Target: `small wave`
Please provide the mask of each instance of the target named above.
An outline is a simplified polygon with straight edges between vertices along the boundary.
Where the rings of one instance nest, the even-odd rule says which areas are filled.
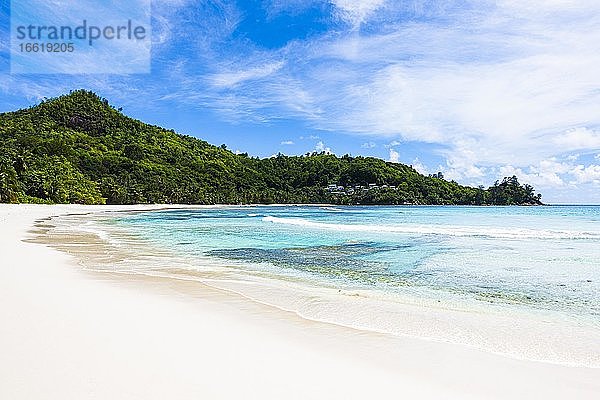
[[[319,207],[320,209],[328,211],[341,212],[345,211],[343,210],[335,207],[331,207],[327,206],[325,207]]]
[[[246,215],[249,217],[256,217],[260,215],[258,214],[251,213]]]
[[[383,232],[394,233],[408,233],[430,235],[441,235],[465,237],[482,237],[512,239],[577,239],[600,240],[600,232],[570,231],[558,230],[512,229],[503,229],[483,227],[454,226],[450,225],[446,226],[422,225],[377,225],[323,223],[300,218],[286,218],[267,216],[262,218],[263,222],[267,222],[313,228],[354,232],[368,232],[379,233]]]

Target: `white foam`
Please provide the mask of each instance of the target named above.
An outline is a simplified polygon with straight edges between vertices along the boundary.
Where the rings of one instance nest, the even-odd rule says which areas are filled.
[[[339,212],[343,212],[344,210],[335,207],[331,207],[327,206],[329,207],[318,207],[321,209],[327,211]]]
[[[478,236],[494,238],[515,239],[585,239],[600,240],[600,232],[575,231],[561,230],[542,230],[517,228],[505,229],[486,227],[480,227],[449,225],[444,226],[407,224],[401,225],[376,225],[354,224],[323,223],[300,218],[284,218],[269,216],[261,218],[265,222],[284,224],[319,229],[323,229],[341,231],[382,233],[380,232],[397,233],[404,233],[469,237],[474,237]]]

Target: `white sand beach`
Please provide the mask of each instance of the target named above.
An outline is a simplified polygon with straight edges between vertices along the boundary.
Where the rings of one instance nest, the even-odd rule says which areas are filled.
[[[127,207],[60,205],[2,205],[0,212],[0,399],[365,399],[388,398],[431,399],[597,399],[600,392],[600,369],[564,366],[509,358],[462,346],[418,339],[377,334],[303,319],[297,316],[200,283],[86,271],[81,269],[74,257],[43,245],[24,241],[36,220],[62,214],[110,210],[151,209],[159,206]]]

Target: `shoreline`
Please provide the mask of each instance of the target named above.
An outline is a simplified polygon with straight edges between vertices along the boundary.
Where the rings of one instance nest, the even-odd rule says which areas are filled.
[[[77,216],[53,219],[55,227],[47,232],[40,242],[74,255],[82,260],[82,267],[90,270],[109,271],[116,270],[124,275],[142,275],[158,278],[195,281],[298,316],[307,320],[333,324],[357,330],[459,345],[511,358],[570,366],[592,368],[600,368],[600,334],[595,321],[562,312],[539,309],[508,308],[505,304],[492,302],[475,302],[471,299],[444,297],[444,293],[419,290],[409,287],[402,293],[392,293],[379,289],[340,287],[311,276],[291,274],[274,266],[266,267],[210,257],[187,257],[178,252],[139,237],[128,229],[110,222],[113,218],[120,219],[116,212],[88,220]],[[74,247],[63,242],[75,241]],[[90,242],[82,247],[80,241]]]
[[[0,316],[6,325],[0,329],[1,352],[6,355],[0,371],[0,398],[165,398],[191,398],[203,395],[213,398],[358,398],[404,394],[417,398],[523,398],[527,397],[562,398],[567,397],[594,398],[600,389],[600,369],[564,366],[509,358],[458,345],[359,331],[322,322],[317,322],[213,288],[202,283],[81,270],[73,258],[46,246],[22,241],[35,221],[55,215],[109,211],[146,211],[162,209],[215,208],[211,206],[57,206],[1,205],[0,210],[2,249],[8,261],[0,270]],[[230,385],[231,380],[240,381],[237,387]]]

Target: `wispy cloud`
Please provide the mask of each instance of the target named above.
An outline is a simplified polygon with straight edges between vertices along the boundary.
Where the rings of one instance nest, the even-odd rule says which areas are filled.
[[[284,145],[294,145],[295,143],[291,140],[285,140],[287,141],[283,141],[279,144]]]
[[[568,151],[599,149],[600,105],[600,75],[596,73],[600,60],[600,4],[585,2],[536,0],[525,3],[505,0],[492,3],[448,1],[427,9],[426,2],[416,1],[404,3],[334,1],[338,14],[355,28],[376,19],[380,28],[368,33],[353,29],[345,35],[325,35],[307,42],[295,42],[274,51],[271,57],[282,57],[289,66],[269,69],[261,77],[261,82],[252,90],[262,95],[251,107],[254,112],[270,117],[279,116],[303,118],[315,128],[353,134],[400,137],[404,140],[441,145],[434,150],[447,160],[446,175],[469,183],[481,180],[503,165],[524,168]],[[550,177],[545,182],[560,182]],[[282,96],[286,91],[295,95]]]
[[[31,0],[27,2],[13,2],[10,17],[11,26],[70,26],[72,30],[81,29],[85,20],[87,30],[93,27],[99,30],[109,26],[115,31],[116,27],[125,26],[130,20],[134,27],[143,26],[143,36],[138,39],[131,39],[129,35],[119,40],[117,34],[109,40],[104,39],[102,35],[92,41],[90,31],[86,31],[85,39],[79,39],[77,34],[70,38],[57,42],[65,44],[70,41],[73,51],[37,52],[20,51],[16,44],[27,42],[19,39],[13,30],[13,51],[11,55],[11,72],[16,73],[29,73],[40,74],[63,73],[71,74],[106,73],[117,74],[144,73],[150,71],[151,36],[150,11],[151,7],[150,0],[131,0],[116,7],[110,2],[97,2],[86,0],[75,2]],[[44,39],[43,33],[40,40]]]
[[[556,137],[553,142],[563,151],[568,151],[584,149],[596,149],[600,148],[600,132],[585,128],[574,128],[576,129],[571,129]]]
[[[366,21],[375,11],[379,9],[385,4],[386,0],[363,0],[359,1],[355,0],[332,0],[332,3],[335,5],[339,18],[349,23],[354,29],[358,29],[362,23]]]
[[[231,72],[222,72],[214,74],[208,77],[208,80],[212,86],[219,88],[230,88],[246,81],[265,78],[281,69],[285,62],[280,61],[278,62],[270,63],[242,70]]]

